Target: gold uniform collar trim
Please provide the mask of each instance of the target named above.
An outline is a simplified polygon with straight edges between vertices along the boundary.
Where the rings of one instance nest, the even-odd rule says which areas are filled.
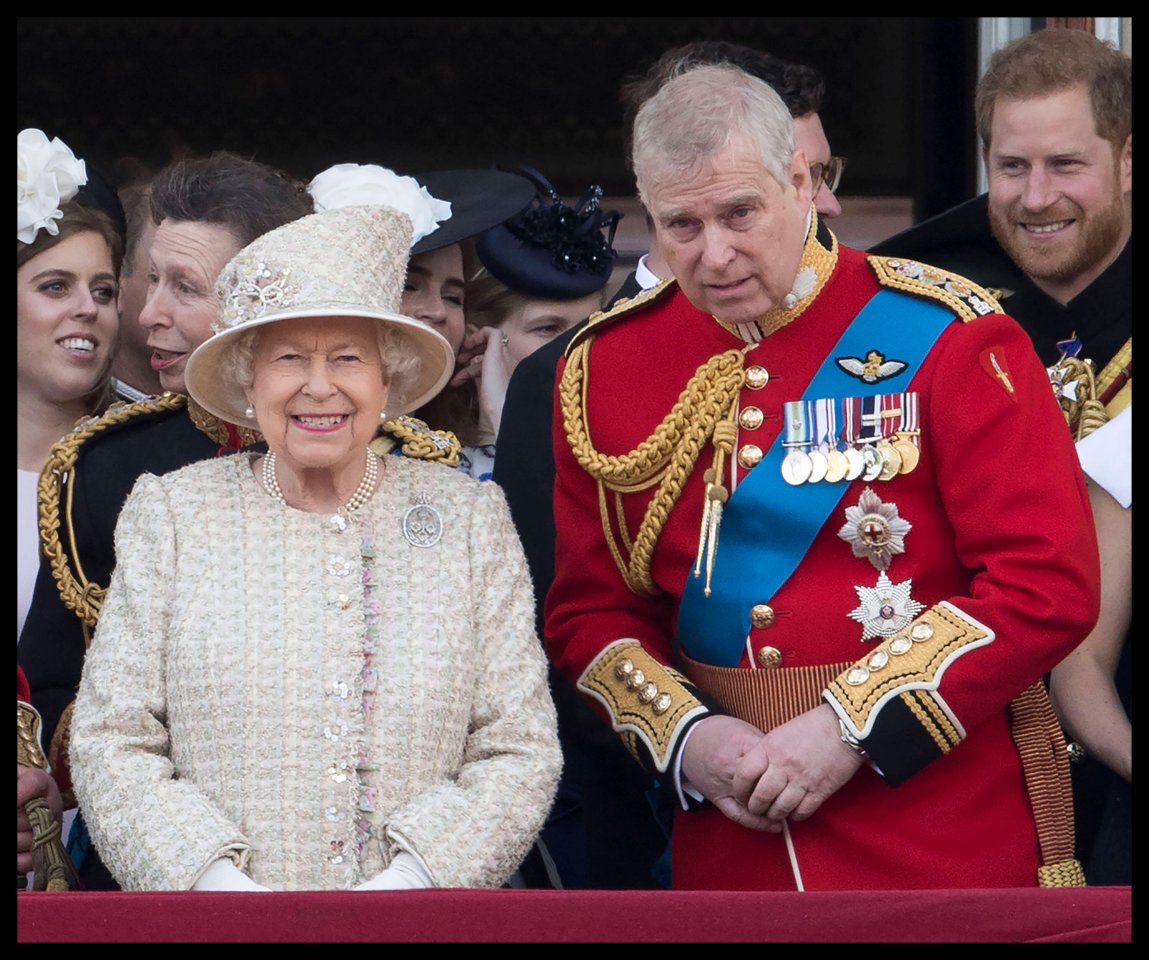
[[[187,407],[189,418],[197,429],[221,446],[230,447],[234,446],[234,438],[237,433],[243,448],[259,442],[263,439],[259,431],[250,428],[235,426],[210,413],[198,404],[195,400],[188,396]]]
[[[819,219],[816,211],[811,207],[810,222],[802,257],[791,292],[783,304],[769,311],[757,321],[748,323],[729,323],[713,317],[719,325],[746,343],[753,344],[759,342],[796,319],[813,303],[832,274],[837,262],[839,245],[836,237],[827,227],[824,232],[829,242],[828,247],[819,236]]]

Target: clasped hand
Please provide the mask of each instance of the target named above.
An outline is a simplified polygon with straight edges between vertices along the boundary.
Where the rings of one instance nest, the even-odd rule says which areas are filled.
[[[864,761],[860,754],[841,741],[836,714],[828,704],[823,704],[766,733],[747,723],[729,716],[713,716],[699,722],[687,742],[682,761],[682,777],[732,821],[749,828],[772,832],[781,831],[783,820],[805,820],[854,775]]]

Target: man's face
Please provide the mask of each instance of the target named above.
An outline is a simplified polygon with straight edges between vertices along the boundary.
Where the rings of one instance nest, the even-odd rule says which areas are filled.
[[[803,253],[807,216],[811,201],[811,178],[804,157],[798,151],[790,163],[787,182],[778,184],[764,166],[755,148],[739,140],[701,165],[695,176],[678,180],[670,179],[646,192],[661,251],[687,298],[699,309],[731,324],[757,321],[783,300],[792,287]]]
[[[794,119],[795,148],[805,154],[807,163],[811,165],[817,164],[828,165],[832,155],[830,147],[818,114],[813,113]],[[814,184],[815,192],[813,202],[821,218],[835,218],[843,212],[840,203],[824,182]]]
[[[1038,98],[1000,100],[995,104],[990,140],[984,154],[989,186],[989,218],[994,237],[1015,262],[1042,289],[1065,304],[1089,285],[1120,253],[1131,232],[1131,134],[1116,157],[1110,143],[1096,134],[1089,94],[1083,85]]]

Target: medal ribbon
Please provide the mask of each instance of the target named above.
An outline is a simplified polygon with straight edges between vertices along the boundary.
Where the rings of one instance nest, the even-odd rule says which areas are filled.
[[[788,450],[783,441],[793,443],[789,415],[787,425],[761,462],[743,479],[726,504],[721,538],[718,544],[709,597],[704,595],[704,583],[688,570],[679,610],[677,634],[683,650],[691,658],[714,666],[738,666],[750,628],[749,611],[754,604],[768,603],[798,565],[851,484],[816,483],[790,487],[781,476],[780,464]],[[887,290],[879,291],[851,322],[803,392],[810,397],[832,397],[841,393],[844,374],[835,361],[836,356],[864,356],[877,343],[896,341],[908,373],[916,370],[955,314],[938,303]],[[850,388],[875,404],[884,383],[865,384],[850,377]],[[789,403],[784,406],[787,416],[792,408]]]
[[[814,426],[813,433],[813,441],[814,447],[824,453],[828,452],[832,436],[833,408],[836,401],[830,397],[810,401]]]

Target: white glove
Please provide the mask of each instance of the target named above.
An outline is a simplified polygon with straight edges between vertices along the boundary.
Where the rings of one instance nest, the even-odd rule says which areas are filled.
[[[403,890],[432,888],[435,884],[416,856],[401,850],[394,857],[389,867],[374,877],[357,885],[353,890]]]
[[[267,892],[272,892],[270,888],[257,884],[245,873],[235,866],[234,862],[226,857],[213,862],[201,875],[193,885],[193,890],[202,891]]]

